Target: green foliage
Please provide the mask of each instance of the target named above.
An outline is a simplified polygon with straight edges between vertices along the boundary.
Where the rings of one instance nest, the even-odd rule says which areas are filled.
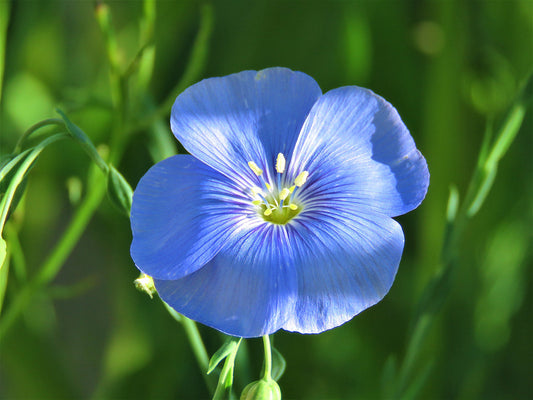
[[[131,210],[133,191],[131,187],[119,171],[117,171],[115,167],[109,166],[107,174],[107,185],[108,195],[111,201],[117,208],[120,211],[126,215],[129,216]]]

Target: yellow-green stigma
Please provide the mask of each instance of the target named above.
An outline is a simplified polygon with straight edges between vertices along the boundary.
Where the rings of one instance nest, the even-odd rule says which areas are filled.
[[[248,164],[250,168],[260,179],[264,190],[257,186],[251,187],[251,192],[253,199],[252,203],[264,220],[272,223],[282,225],[288,222],[302,211],[302,205],[297,203],[294,195],[296,190],[306,183],[309,173],[303,170],[294,180],[294,184],[288,187],[284,187],[282,176],[285,172],[286,162],[284,155],[279,153],[275,162],[276,178],[273,182],[267,182],[262,171],[255,162],[251,161]]]

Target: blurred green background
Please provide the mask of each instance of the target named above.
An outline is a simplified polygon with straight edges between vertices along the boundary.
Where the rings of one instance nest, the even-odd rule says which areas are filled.
[[[205,55],[192,70],[187,68],[199,29],[206,29],[205,1],[156,1],[154,42],[155,52],[154,72],[145,90],[130,89],[131,122],[178,94],[174,90],[185,72],[193,81],[250,69],[283,66],[309,73],[325,91],[339,86],[356,85],[367,87],[389,100],[398,110],[428,162],[432,179],[426,200],[415,212],[399,218],[406,235],[406,247],[395,285],[383,301],[340,327],[316,336],[281,332],[275,335],[275,345],[287,359],[287,371],[279,382],[285,399],[372,399],[386,397],[388,381],[383,378],[383,368],[392,355],[400,364],[405,355],[412,319],[425,286],[439,268],[449,186],[455,183],[463,196],[475,165],[487,121],[499,123],[533,67],[533,1],[498,1],[391,1],[275,1],[223,0],[211,2],[212,28]],[[134,290],[132,282],[139,275],[129,256],[130,222],[104,198],[76,247],[53,282],[39,293],[0,342],[0,399],[192,399],[209,397],[182,327],[170,317],[160,302]],[[432,364],[418,399],[526,399],[533,393],[532,299],[533,180],[532,141],[533,121],[529,112],[516,139],[499,166],[498,176],[484,207],[467,228],[461,241],[460,258],[450,293],[423,346],[422,355],[414,367],[415,376]],[[0,0],[0,19],[8,20],[4,80],[0,109],[0,154],[9,154],[24,131],[39,120],[57,116],[54,109],[59,106],[98,144],[107,144],[116,120],[104,37],[96,19],[94,1],[11,1]],[[46,149],[29,176],[25,197],[11,218],[12,238],[19,237],[23,258],[11,261],[27,266],[26,276],[31,277],[62,234],[86,190],[90,160],[74,142],[62,142]],[[169,109],[148,128],[133,129],[121,142],[124,151],[118,167],[133,187],[154,161],[154,135],[178,149],[168,126]],[[141,1],[108,2],[119,50],[117,63],[123,71],[137,53],[144,7]],[[249,340],[242,351],[249,354],[250,366],[237,371],[237,388],[258,378],[262,359],[261,340]],[[26,281],[24,273],[11,268],[3,313]],[[199,327],[211,355],[223,342],[222,336],[206,327]]]

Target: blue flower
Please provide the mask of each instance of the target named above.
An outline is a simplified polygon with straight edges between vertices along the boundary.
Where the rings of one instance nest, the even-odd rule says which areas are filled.
[[[134,193],[131,220],[133,235],[131,254],[138,269],[153,277],[160,297],[177,311],[192,319],[231,335],[256,338],[282,329],[304,333],[316,333],[336,327],[382,299],[393,284],[404,246],[404,237],[400,225],[391,218],[415,209],[425,197],[429,181],[427,164],[395,109],[386,101],[369,90],[354,86],[338,88],[323,94],[315,81],[306,74],[283,68],[271,68],[260,71],[246,71],[224,77],[206,79],[192,86],[178,96],[172,109],[171,126],[174,135],[191,155],[176,155],[153,166],[140,181]]]

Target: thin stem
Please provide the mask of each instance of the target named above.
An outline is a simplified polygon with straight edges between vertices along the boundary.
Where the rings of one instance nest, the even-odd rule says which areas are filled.
[[[23,282],[27,282],[27,273],[26,262],[24,253],[17,230],[9,220],[4,226],[4,230],[6,237],[6,239],[9,243],[13,270],[18,281]]]
[[[242,340],[240,337],[238,341],[232,341],[235,345],[231,352],[227,356],[222,369],[220,373],[216,390],[213,396],[212,400],[221,400],[225,398],[226,394],[228,394],[229,398],[233,398],[232,396],[233,378],[235,366],[235,361],[238,350]]]
[[[195,322],[183,316],[181,322],[183,326],[190,343],[199,366],[203,374],[206,374],[207,368],[208,368],[209,358],[203,342]]]
[[[167,98],[158,108],[145,118],[135,122],[135,124],[127,127],[126,132],[141,131],[152,125],[156,121],[168,114],[177,96],[184,90],[198,79],[203,71],[207,61],[209,40],[214,27],[214,15],[213,8],[210,4],[206,4],[201,7],[200,26],[193,45],[189,61],[185,70],[180,80],[172,90]]]
[[[9,21],[10,13],[10,0],[0,1],[0,104],[1,102],[2,94],[3,78],[5,67],[5,51],[7,39],[7,29]]]
[[[270,342],[269,335],[264,335],[263,337],[264,349],[265,357],[264,374],[263,379],[268,381],[271,380],[272,362],[272,355],[271,346]]]
[[[209,356],[195,322],[184,316],[179,314],[166,303],[163,302],[167,310],[172,317],[183,326],[188,340],[191,346],[192,350],[210,393],[214,392],[216,385],[215,377],[212,375],[207,375],[207,372],[209,364]]]
[[[104,180],[102,179],[94,184],[83,201],[80,205],[64,234],[52,252],[41,267],[38,273],[19,293],[5,313],[0,321],[0,339],[4,338],[3,337],[20,314],[26,308],[33,297],[42,287],[54,278],[78,241],[102,199],[104,195],[106,186]]]
[[[22,145],[25,140],[36,131],[41,128],[47,126],[51,125],[55,125],[64,127],[65,125],[62,119],[56,118],[50,118],[38,122],[27,129],[24,133],[19,139],[15,147],[14,152],[15,154],[19,153],[22,148]]]
[[[67,138],[68,136],[64,134],[58,134],[47,139],[46,139],[29,152],[27,157],[24,160],[16,172],[5,194],[2,198],[0,204],[0,209],[1,213],[0,218],[0,234],[2,233],[5,222],[6,222],[9,209],[18,187],[26,175],[31,166],[44,148],[55,141]]]

